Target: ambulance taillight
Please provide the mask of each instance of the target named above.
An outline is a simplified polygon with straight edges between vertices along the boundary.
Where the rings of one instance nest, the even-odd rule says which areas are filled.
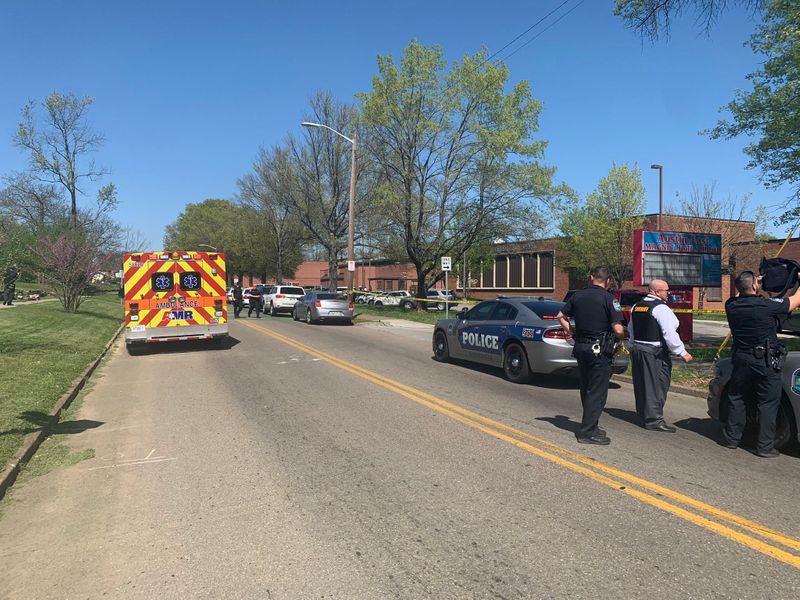
[[[130,320],[133,321],[138,321],[139,319],[139,304],[137,303],[132,303],[129,305],[130,315]]]

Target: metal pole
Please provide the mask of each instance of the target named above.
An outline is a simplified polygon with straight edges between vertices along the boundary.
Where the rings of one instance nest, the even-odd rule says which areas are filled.
[[[352,140],[351,169],[351,175],[349,199],[348,232],[348,261],[355,264],[354,241],[355,207],[356,173],[356,153],[357,133],[355,133]],[[354,279],[355,271],[350,271],[348,267],[348,290],[352,291],[354,288]]]
[[[658,230],[662,229],[663,198],[663,197],[663,166],[659,168],[659,203],[658,226]]]

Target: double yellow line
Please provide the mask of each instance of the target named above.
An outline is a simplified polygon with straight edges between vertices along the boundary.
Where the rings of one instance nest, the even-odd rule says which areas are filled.
[[[355,375],[494,437],[662,510],[792,566],[800,570],[800,540],[770,529],[757,523],[592,459],[478,414],[459,406],[348,362],[261,326],[241,321],[244,325]]]

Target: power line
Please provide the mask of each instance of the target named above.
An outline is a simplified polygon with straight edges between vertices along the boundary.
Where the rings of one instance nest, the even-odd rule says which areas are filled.
[[[513,51],[507,55],[502,59],[504,62],[542,35],[581,5],[586,0],[581,0],[571,8],[565,12],[554,21],[533,37]],[[556,9],[557,10],[567,2],[565,2]]]
[[[497,51],[487,58],[485,62],[488,62],[501,53],[507,48],[512,45],[518,40],[524,36],[552,15],[572,0],[564,0],[562,3],[545,15]]]

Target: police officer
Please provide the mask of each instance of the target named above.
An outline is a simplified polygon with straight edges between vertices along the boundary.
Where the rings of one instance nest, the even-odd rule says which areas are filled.
[[[667,304],[670,288],[665,280],[655,279],[649,283],[649,293],[632,307],[628,329],[629,337],[632,341],[631,355],[633,382],[637,413],[644,428],[651,431],[675,433],[676,428],[665,423],[663,416],[663,411],[671,381],[672,364],[670,353],[680,356],[687,364],[693,357],[687,351],[678,334],[678,319]]]
[[[233,298],[234,310],[234,314],[235,318],[239,318],[243,305],[243,290],[241,285],[237,279],[234,283],[232,292]]]
[[[12,306],[15,294],[15,285],[18,277],[18,273],[16,264],[12,264],[4,273],[3,281],[4,285],[3,298],[3,305]]]
[[[262,296],[260,288],[256,286],[251,289],[249,299],[249,303],[248,318],[251,317],[253,310],[257,311],[256,312],[256,318],[261,318],[260,314],[262,306]]]
[[[800,287],[791,297],[767,299],[759,294],[761,278],[750,271],[744,271],[737,276],[734,283],[739,295],[728,300],[725,306],[728,321],[733,338],[733,373],[728,386],[729,410],[722,441],[723,446],[733,449],[739,446],[746,423],[747,403],[756,404],[758,415],[758,439],[756,449],[756,456],[767,458],[777,457],[779,453],[774,447],[777,412],[779,407],[781,390],[781,369],[785,351],[778,342],[776,317],[787,313],[800,306]]]
[[[624,339],[623,316],[618,305],[608,290],[610,275],[607,267],[595,267],[590,274],[591,284],[586,288],[578,291],[569,298],[557,317],[564,329],[571,332],[575,342],[573,354],[577,360],[580,378],[580,392],[583,411],[581,426],[577,438],[579,443],[609,445],[610,439],[598,425],[600,416],[606,404],[614,349],[617,341]],[[575,327],[570,326],[569,318],[574,318]]]

